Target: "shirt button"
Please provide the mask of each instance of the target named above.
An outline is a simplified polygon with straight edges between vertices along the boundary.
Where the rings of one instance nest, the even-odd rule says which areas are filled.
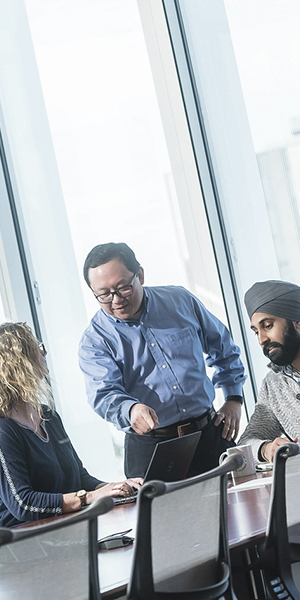
[[[183,409],[184,414],[186,411],[186,409]]]
[[[177,390],[177,386],[175,384],[173,387],[174,390]]]
[[[155,343],[151,343],[151,347],[154,347],[155,345]]]
[[[296,394],[296,399],[300,400],[300,394]]]
[[[162,368],[165,369],[166,367],[165,363],[164,365],[163,363]]]
[[[141,325],[144,325],[144,322],[141,321]]]

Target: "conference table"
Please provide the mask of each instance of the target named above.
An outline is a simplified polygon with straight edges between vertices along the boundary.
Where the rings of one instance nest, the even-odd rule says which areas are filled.
[[[230,550],[234,555],[234,551],[247,551],[255,546],[258,540],[265,535],[271,495],[272,472],[258,474],[245,478],[241,478],[229,482],[228,491],[228,529]],[[126,586],[129,580],[133,556],[133,545],[118,549],[99,551],[98,556],[100,587],[103,598],[113,598],[122,597],[126,591]],[[98,538],[131,529],[133,530],[127,535],[134,537],[137,517],[137,508],[135,504],[126,504],[120,506],[116,506],[112,511],[98,518]]]

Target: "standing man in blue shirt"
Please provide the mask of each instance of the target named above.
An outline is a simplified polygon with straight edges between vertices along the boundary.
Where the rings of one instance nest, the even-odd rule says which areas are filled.
[[[136,259],[134,252],[124,243],[109,243],[96,246],[87,256],[84,266],[84,278],[101,306],[81,338],[79,353],[80,366],[84,374],[88,400],[95,412],[125,432],[125,445],[124,468],[126,477],[143,476],[157,442],[201,430],[202,434],[188,475],[192,476],[217,466],[219,456],[227,447],[232,446],[238,433],[242,400],[242,387],[245,377],[238,347],[234,344],[227,328],[203,306],[199,300],[184,288],[176,286],[154,287],[144,287],[144,271]],[[218,413],[213,409],[214,387],[222,387],[225,401]],[[206,373],[206,366],[213,366],[215,371],[211,381]]]

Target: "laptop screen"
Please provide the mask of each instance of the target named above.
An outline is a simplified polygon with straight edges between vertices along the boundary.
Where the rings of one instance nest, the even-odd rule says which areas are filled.
[[[171,482],[181,480],[186,478],[192,460],[202,432],[200,431],[191,434],[157,443],[144,478],[144,482],[156,479],[166,482]]]
[[[144,483],[151,480],[158,480],[166,482],[178,481],[186,478],[190,466],[202,432],[201,431],[157,443],[154,450],[144,478]],[[136,501],[137,493],[129,497],[115,497],[114,500],[116,505],[131,503]]]

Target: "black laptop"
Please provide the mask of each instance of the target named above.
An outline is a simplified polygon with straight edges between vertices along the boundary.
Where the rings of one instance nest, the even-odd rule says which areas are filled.
[[[144,478],[144,483],[151,480],[158,480],[166,482],[178,481],[186,478],[192,460],[202,432],[198,432],[157,443],[153,453]],[[115,505],[130,503],[136,501],[137,493],[133,496],[128,497],[114,497]]]

